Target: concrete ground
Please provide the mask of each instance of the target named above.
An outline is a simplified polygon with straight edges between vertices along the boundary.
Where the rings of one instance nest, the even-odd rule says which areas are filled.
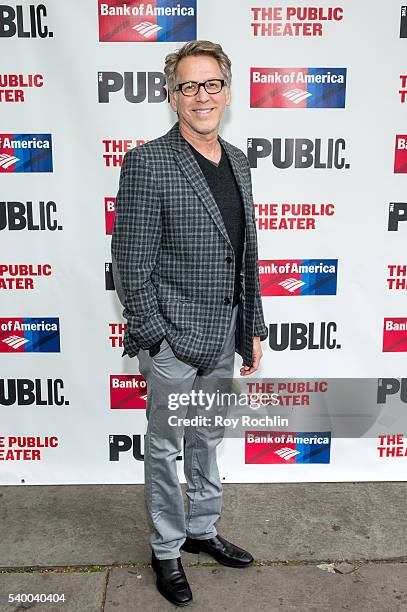
[[[405,522],[407,482],[374,483],[320,483],[224,485],[223,515],[217,526],[219,534],[251,551],[256,560],[255,566],[245,569],[224,568],[207,555],[182,554],[183,564],[193,592],[194,601],[188,608],[191,612],[232,610],[316,612],[356,611],[385,612],[407,610],[407,550]],[[149,533],[142,485],[65,486],[0,486],[0,612],[9,612],[28,609],[64,612],[141,612],[177,610],[156,591],[150,563]],[[35,594],[54,595],[54,601],[32,601],[29,595],[10,601],[17,594]]]

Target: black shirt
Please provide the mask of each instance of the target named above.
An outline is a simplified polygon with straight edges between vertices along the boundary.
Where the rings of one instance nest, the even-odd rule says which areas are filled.
[[[238,302],[241,290],[240,275],[242,267],[242,259],[244,246],[245,232],[245,219],[242,198],[228,157],[223,147],[221,147],[221,158],[218,165],[213,162],[204,156],[188,143],[203,173],[223,219],[228,235],[234,251],[235,259],[235,270],[233,304],[234,307]]]

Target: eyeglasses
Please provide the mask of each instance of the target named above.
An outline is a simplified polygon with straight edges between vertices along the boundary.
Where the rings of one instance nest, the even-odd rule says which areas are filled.
[[[200,83],[191,81],[178,84],[175,86],[173,91],[180,91],[185,96],[194,96],[198,93],[201,86],[203,86],[205,90],[208,94],[214,94],[219,93],[226,84],[226,81],[223,79],[211,79]]]

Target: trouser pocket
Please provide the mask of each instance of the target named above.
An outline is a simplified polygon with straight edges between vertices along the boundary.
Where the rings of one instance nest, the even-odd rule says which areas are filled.
[[[163,338],[149,348],[148,350],[150,357],[153,357],[159,353],[160,349],[162,343],[164,338]]]

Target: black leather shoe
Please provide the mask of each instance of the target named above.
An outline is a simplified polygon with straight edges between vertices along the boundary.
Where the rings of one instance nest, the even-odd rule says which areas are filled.
[[[187,537],[185,542],[180,548],[186,552],[195,553],[204,552],[210,555],[221,564],[231,567],[246,567],[252,564],[254,559],[250,553],[227,541],[218,534],[214,538],[206,539],[192,539]]]
[[[192,593],[183,569],[180,557],[166,560],[157,559],[153,551],[152,556],[152,565],[157,577],[156,585],[158,590],[167,600],[176,605],[181,606],[187,606],[192,600]]]

